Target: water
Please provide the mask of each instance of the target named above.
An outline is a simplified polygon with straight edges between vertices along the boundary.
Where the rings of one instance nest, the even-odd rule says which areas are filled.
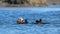
[[[15,8],[17,7],[13,8],[15,7],[11,8],[13,7],[8,8],[7,6],[7,8],[3,7],[4,8],[0,8],[0,34],[60,34],[60,8],[58,7],[53,7],[53,9],[50,5],[50,7],[21,7]],[[29,23],[27,24],[17,24],[17,18],[19,17],[23,17],[25,19],[26,17],[29,21]],[[32,24],[32,21],[33,23],[36,19],[37,20],[41,18],[43,21],[43,22],[47,23],[51,23],[49,24]]]

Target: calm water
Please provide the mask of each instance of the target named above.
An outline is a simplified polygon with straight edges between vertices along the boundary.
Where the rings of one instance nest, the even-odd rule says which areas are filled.
[[[19,8],[0,8],[0,34],[28,34],[26,33],[31,34],[60,34],[60,8],[58,7],[53,8],[55,7],[51,8],[53,7],[21,7]],[[23,17],[25,20],[25,18],[29,20],[29,23],[27,24],[17,24],[17,18],[19,17]],[[40,19],[40,18],[44,21],[42,22],[49,23],[51,24],[32,24],[33,21]]]

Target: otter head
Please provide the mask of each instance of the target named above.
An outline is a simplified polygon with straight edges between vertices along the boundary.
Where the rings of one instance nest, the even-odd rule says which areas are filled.
[[[23,23],[23,18],[18,18],[18,23],[21,24]]]

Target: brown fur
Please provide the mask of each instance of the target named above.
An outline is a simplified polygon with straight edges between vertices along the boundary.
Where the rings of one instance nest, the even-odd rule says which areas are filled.
[[[23,22],[24,21],[18,18],[17,22],[18,24],[22,24]]]

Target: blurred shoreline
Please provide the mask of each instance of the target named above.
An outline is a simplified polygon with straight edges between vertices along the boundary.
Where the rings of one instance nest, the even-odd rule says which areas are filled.
[[[33,6],[38,7],[51,6],[56,5],[60,5],[60,4],[59,0],[54,0],[56,1],[52,0],[53,1],[47,0],[12,0],[8,2],[9,1],[4,0],[0,0],[0,7],[35,7]],[[14,4],[14,2],[15,2],[15,3]]]

